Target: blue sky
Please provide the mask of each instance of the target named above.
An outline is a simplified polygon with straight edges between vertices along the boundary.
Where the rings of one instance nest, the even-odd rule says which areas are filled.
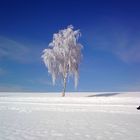
[[[69,79],[67,87],[67,91],[136,91],[140,91],[140,7],[139,9],[140,2],[135,0],[105,0],[62,0],[11,0],[1,0],[0,3],[0,91],[27,91],[54,92],[62,90],[62,86],[60,81],[57,81],[55,86],[52,85],[51,78],[41,59],[42,50],[47,48],[49,42],[51,42],[53,33],[57,32],[61,29],[63,29],[72,24],[76,29],[80,29],[82,36],[79,41],[84,46],[83,53],[83,59],[80,68],[80,77],[78,87],[76,90],[74,87],[73,79]]]

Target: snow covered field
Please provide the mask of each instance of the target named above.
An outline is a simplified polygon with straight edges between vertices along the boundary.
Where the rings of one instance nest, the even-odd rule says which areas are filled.
[[[67,97],[60,97],[60,94],[27,93],[0,93],[0,140],[140,140],[140,110],[135,109],[140,105],[140,92],[134,93],[87,93],[77,94],[75,93],[71,94],[67,94],[66,93]]]

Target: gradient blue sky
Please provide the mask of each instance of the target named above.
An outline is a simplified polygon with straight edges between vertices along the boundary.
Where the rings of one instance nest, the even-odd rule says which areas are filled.
[[[48,73],[41,59],[42,50],[47,48],[48,44],[52,39],[52,35],[59,30],[65,28],[71,24],[77,29],[81,29],[82,36],[80,40],[84,47],[83,52],[83,59],[80,68],[80,75],[79,84],[77,89],[74,88],[74,84],[71,78],[68,82],[67,91],[140,91],[140,2],[135,0],[64,0],[1,0],[0,3],[0,91],[41,91],[39,92],[61,91],[62,87],[61,82],[58,81],[54,87],[51,82],[51,77]]]

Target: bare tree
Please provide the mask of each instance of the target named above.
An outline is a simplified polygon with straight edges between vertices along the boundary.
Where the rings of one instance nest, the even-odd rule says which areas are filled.
[[[61,30],[53,35],[53,39],[48,48],[44,50],[43,51],[43,55],[40,57],[42,57],[45,64],[48,69],[48,74],[49,72],[52,76],[52,80],[54,85],[57,77],[58,79],[59,77],[63,79],[63,89],[62,96],[65,96],[65,92],[66,88],[67,78],[70,76],[74,76],[75,86],[76,87],[77,87],[79,74],[78,69],[79,71],[79,65],[82,57],[81,50],[83,46],[79,43],[78,44],[78,40],[81,35],[79,30],[74,30],[72,25],[71,25],[66,28],[67,29]]]

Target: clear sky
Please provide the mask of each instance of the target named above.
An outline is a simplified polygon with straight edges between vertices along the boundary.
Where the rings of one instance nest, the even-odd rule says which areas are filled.
[[[139,0],[85,0],[12,0],[1,0],[0,3],[0,91],[31,91],[52,92],[61,91],[62,89],[61,81],[58,81],[54,87],[51,82],[51,77],[48,73],[46,68],[43,63],[41,57],[43,49],[47,48],[49,42],[51,42],[53,33],[57,32],[61,29],[63,29],[72,24],[76,29],[80,29],[82,36],[79,42],[84,45],[83,54],[83,59],[80,68],[80,77],[78,87],[76,90],[72,79],[69,79],[67,87],[67,91],[136,91],[140,91],[140,4]]]

